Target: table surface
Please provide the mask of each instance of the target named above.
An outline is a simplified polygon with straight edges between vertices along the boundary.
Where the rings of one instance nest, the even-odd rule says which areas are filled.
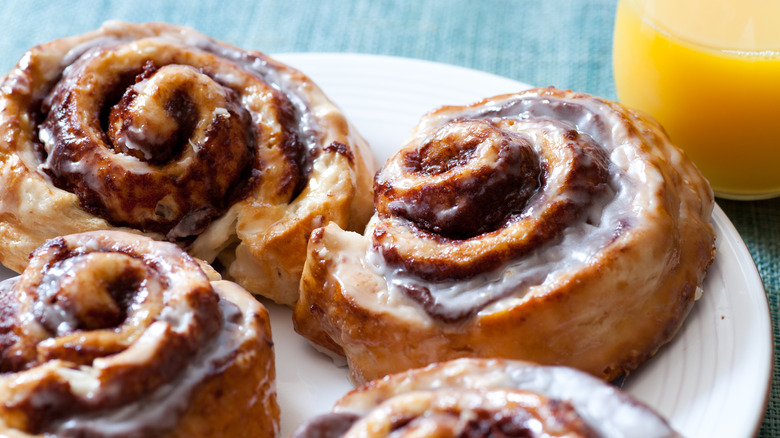
[[[52,2],[39,0],[4,0],[0,6],[0,72],[9,71],[29,47],[58,38],[85,32],[97,27],[105,20],[118,19],[136,22],[161,21],[190,26],[217,39],[245,48],[271,53],[294,52],[342,52],[380,54],[429,60],[481,70],[536,85],[550,85],[594,94],[610,99],[616,99],[611,66],[612,29],[616,0],[435,0],[431,1],[309,0],[169,1],[161,0]],[[719,204],[740,233],[757,265],[766,289],[776,339],[780,293],[780,199],[746,202],[718,199]],[[780,436],[780,381],[776,365],[766,414],[758,436]]]

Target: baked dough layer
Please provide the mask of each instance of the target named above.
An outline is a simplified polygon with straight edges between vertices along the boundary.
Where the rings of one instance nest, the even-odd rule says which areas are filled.
[[[330,413],[313,418],[293,433],[293,438],[324,436],[337,437],[374,437],[394,435],[455,436],[551,436],[620,438],[635,436],[639,430],[644,437],[679,437],[665,419],[648,407],[620,390],[585,373],[566,367],[540,366],[526,362],[500,359],[458,359],[388,376],[362,385],[338,400]]]
[[[0,297],[4,322],[0,332],[0,395],[0,431],[5,436],[58,436],[275,437],[279,429],[279,410],[276,393],[274,353],[268,312],[252,295],[236,284],[222,279],[209,266],[193,258],[173,244],[119,231],[96,231],[54,238],[36,250],[23,274],[0,283]]]
[[[701,284],[715,253],[712,224],[713,194],[707,182],[681,151],[672,145],[656,121],[618,104],[572,91],[543,88],[489,98],[471,105],[442,107],[424,116],[405,145],[378,173],[375,180],[377,211],[363,236],[329,225],[312,233],[294,321],[298,332],[320,346],[346,356],[353,380],[362,382],[407,369],[461,357],[502,357],[575,367],[607,380],[630,372],[673,337],[701,293]],[[506,173],[522,176],[506,184]],[[498,190],[521,192],[496,195]]]
[[[50,237],[100,229],[123,229],[178,243],[196,257],[220,267],[220,272],[252,292],[289,305],[295,302],[308,236],[313,229],[332,221],[347,229],[362,231],[373,210],[371,182],[376,167],[370,149],[343,114],[306,75],[259,52],[243,50],[214,40],[191,29],[167,24],[108,22],[98,30],[33,47],[0,82],[0,181],[5,189],[0,197],[0,263],[19,272],[25,267],[29,253]]]

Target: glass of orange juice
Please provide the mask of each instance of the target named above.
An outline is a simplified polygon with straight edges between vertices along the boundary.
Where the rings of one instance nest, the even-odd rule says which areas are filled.
[[[717,196],[733,199],[758,199],[780,196],[780,0],[618,0],[613,45],[613,68],[618,99],[624,104],[651,114],[663,125],[673,143],[684,149],[709,181]]]

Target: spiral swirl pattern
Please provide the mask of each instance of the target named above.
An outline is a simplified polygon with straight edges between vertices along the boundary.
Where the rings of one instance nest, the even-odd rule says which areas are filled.
[[[27,254],[49,237],[94,229],[129,228],[179,244],[209,262],[219,257],[227,273],[258,294],[267,288],[273,300],[294,303],[308,235],[313,228],[333,220],[348,228],[362,228],[372,212],[370,179],[374,171],[372,153],[340,112],[305,75],[258,52],[241,50],[213,40],[190,29],[170,25],[109,22],[97,31],[32,48],[0,85],[0,129],[4,135],[0,147],[6,186],[11,189],[0,206],[5,216],[5,237],[13,242],[3,254],[2,263],[21,271]],[[23,191],[46,199],[40,207],[25,206]],[[28,227],[26,219],[32,209],[39,227]],[[41,218],[63,218],[47,225]]]
[[[609,191],[607,158],[590,138],[559,122],[549,122],[481,119],[449,122],[423,141],[419,147],[405,149],[391,158],[377,177],[375,202],[379,220],[374,227],[374,244],[380,247],[385,259],[425,279],[435,280],[467,278],[493,269],[554,239],[605,192]],[[458,150],[457,158],[451,157],[448,149]]]
[[[311,420],[296,431],[292,438],[303,438],[319,436],[339,437],[430,436],[481,437],[488,436],[525,437],[546,437],[550,436],[615,438],[636,436],[637,430],[647,437],[679,437],[662,417],[626,394],[586,374],[564,367],[543,367],[524,362],[492,359],[460,359],[389,376],[360,386],[337,401],[331,413]]]
[[[545,88],[489,98],[468,106],[445,106],[423,117],[401,150],[392,156],[375,177],[375,213],[363,237],[329,226],[313,232],[302,284],[302,296],[294,315],[297,330],[315,343],[347,357],[354,378],[358,381],[461,356],[504,357],[575,366],[607,379],[629,372],[650,356],[677,331],[698,295],[706,270],[714,256],[714,234],[709,220],[713,206],[712,190],[690,161],[670,143],[657,122],[612,102],[569,91]],[[371,317],[370,328],[361,322]]]
[[[201,264],[174,245],[127,233],[106,231],[77,234],[52,239],[35,251],[23,274],[0,284],[3,322],[0,332],[0,385],[3,401],[0,410],[0,430],[59,436],[124,436],[141,433],[172,436],[171,432],[187,426],[191,416],[199,414],[189,401],[209,398],[233,384],[250,385],[249,395],[236,390],[222,402],[249,413],[259,408],[260,419],[246,428],[271,437],[278,426],[278,408],[273,387],[274,367],[267,313],[244,289],[206,274]],[[191,436],[206,436],[213,427]],[[236,366],[238,358],[246,363]],[[230,382],[237,377],[246,381]]]

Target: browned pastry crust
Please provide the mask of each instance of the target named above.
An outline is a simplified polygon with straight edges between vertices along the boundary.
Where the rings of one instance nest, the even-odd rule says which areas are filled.
[[[173,244],[119,231],[96,231],[54,238],[36,250],[23,274],[0,283],[0,299],[3,323],[0,327],[0,433],[4,436],[80,436],[113,437],[142,436],[177,437],[275,437],[279,429],[279,408],[276,398],[274,354],[268,312],[252,295],[236,284],[223,280],[207,265],[193,258]]]
[[[0,262],[17,271],[23,270],[29,253],[50,237],[98,229],[127,229],[180,244],[197,257],[224,267],[223,273],[246,288],[283,304],[294,304],[310,231],[331,221],[351,230],[362,230],[373,210],[371,203],[371,179],[376,168],[369,148],[336,107],[307,76],[256,51],[245,51],[211,39],[191,29],[160,23],[136,24],[111,21],[96,31],[47,43],[31,49],[0,84],[0,181],[4,188],[0,203]]]
[[[701,292],[703,277],[714,256],[714,235],[710,220],[714,200],[709,185],[680,150],[672,146],[657,122],[612,102],[569,91],[546,88],[489,98],[465,107],[443,107],[424,116],[406,144],[375,177],[376,214],[363,235],[345,232],[333,224],[313,232],[298,302],[294,312],[295,329],[316,344],[346,356],[353,379],[361,382],[399,371],[459,357],[502,357],[573,366],[608,380],[630,372],[675,334]]]
[[[330,437],[435,436],[480,437],[489,436],[626,438],[640,435],[649,438],[670,438],[679,436],[663,418],[651,409],[619,390],[585,373],[566,367],[540,366],[525,362],[496,359],[458,359],[392,375],[364,384],[337,401],[331,413],[315,417],[299,427],[292,438]]]

